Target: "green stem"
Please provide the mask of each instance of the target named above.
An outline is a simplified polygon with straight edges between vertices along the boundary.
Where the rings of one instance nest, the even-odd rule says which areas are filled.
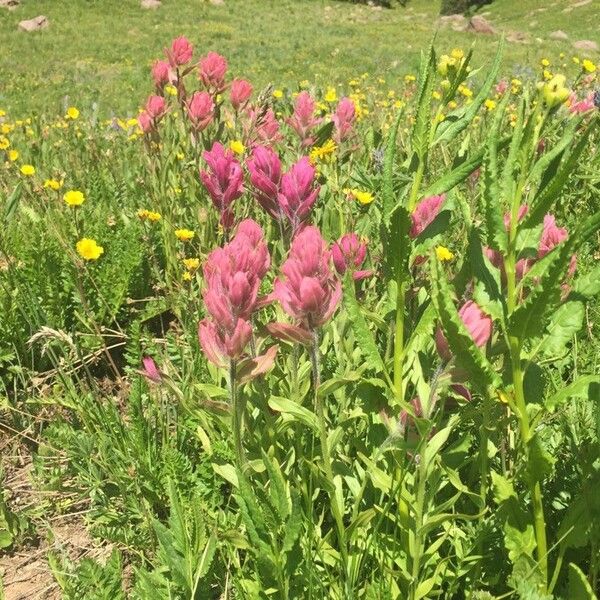
[[[400,271],[401,267],[399,264],[399,269],[397,285],[396,313],[395,320],[394,353],[393,368],[395,395],[400,401],[404,400],[403,370],[404,350],[404,319],[406,295],[406,285],[403,279],[403,275]]]
[[[232,413],[232,424],[234,444],[238,469],[242,474],[246,463],[246,459],[242,441],[243,418],[244,406],[238,393],[237,387],[236,374],[237,366],[235,360],[230,360],[229,379]]]
[[[416,499],[414,533],[415,545],[412,560],[412,577],[410,599],[416,600],[417,596],[416,593],[419,586],[420,569],[420,565],[423,548],[423,538],[422,534],[424,509],[426,488],[426,467],[424,457],[427,451],[428,433],[423,438],[423,444],[420,453],[419,467],[416,474],[418,478],[418,483]]]
[[[325,411],[322,398],[317,391],[320,385],[319,337],[317,329],[313,330],[314,341],[310,349],[310,353],[312,372],[314,395],[314,404],[319,424],[321,449],[324,471],[332,491],[330,495],[330,500],[331,510],[336,524],[337,534],[342,564],[342,568],[344,572],[346,585],[346,592],[345,598],[351,600],[353,596],[350,586],[350,582],[347,569],[349,565],[347,546],[343,516],[338,505],[331,458],[329,449]]]
[[[519,337],[509,334],[508,339],[510,354],[515,403],[524,455],[527,462],[529,454],[529,443],[531,436],[531,428],[525,400],[521,356],[522,346]],[[505,267],[507,279],[507,303],[509,314],[513,313],[517,306],[518,301],[516,283],[516,240],[518,212],[524,189],[524,182],[520,180],[511,208],[511,225],[509,233],[508,253],[505,262]],[[532,503],[537,550],[537,563],[542,576],[543,586],[543,591],[547,591],[548,583],[547,545],[545,519],[543,509],[541,485],[538,481],[533,482],[529,481],[529,485]]]
[[[425,170],[426,162],[427,162],[425,157],[419,158],[419,162],[412,185],[411,190],[407,207],[409,214],[412,213],[416,205],[419,195],[420,189],[424,174]]]

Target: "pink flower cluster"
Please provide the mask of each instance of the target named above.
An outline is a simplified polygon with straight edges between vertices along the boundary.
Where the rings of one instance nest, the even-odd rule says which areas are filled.
[[[288,124],[297,134],[301,140],[302,147],[308,147],[314,143],[314,138],[313,134],[315,129],[321,124],[322,119],[315,116],[316,103],[307,91],[302,91],[296,98],[294,105],[294,114],[286,120]]]
[[[537,259],[541,259],[553,249],[568,238],[568,232],[566,228],[561,228],[556,225],[555,217],[551,214],[547,214],[544,218],[542,231],[537,252]],[[506,280],[506,274],[504,268],[504,260],[501,253],[490,248],[485,248],[485,253],[487,257],[494,266],[501,270],[503,279]],[[521,280],[531,268],[536,261],[536,258],[522,258],[517,261],[515,268],[517,281]],[[518,223],[524,218],[528,211],[528,206],[524,204],[519,207],[518,216]],[[572,255],[568,273],[570,277],[574,275],[576,268],[576,255]],[[511,217],[509,213],[504,214],[504,224],[507,231],[510,229],[511,221]]]
[[[258,146],[254,150],[247,164],[250,175],[250,180],[255,190],[256,199],[269,215],[276,219],[285,218],[290,224],[295,235],[307,220],[319,194],[320,188],[315,182],[315,170],[307,157],[303,157],[293,165],[287,172],[282,174],[281,162],[276,152],[269,148]]]
[[[211,150],[203,152],[203,157],[209,168],[200,172],[201,181],[207,190],[213,203],[221,215],[221,224],[228,229],[233,225],[234,217],[231,204],[243,194],[243,173],[241,165],[234,157],[233,153],[225,149],[220,143],[215,142]]]
[[[347,270],[351,270],[353,279],[357,281],[370,277],[374,272],[370,270],[359,270],[365,260],[367,252],[367,246],[365,242],[360,240],[356,233],[348,233],[341,237],[332,247],[332,257],[335,268],[340,275],[344,275]]]
[[[324,324],[333,314],[340,300],[342,293],[341,283],[330,268],[331,254],[317,227],[307,226],[294,239],[287,259],[281,269],[284,277],[275,281],[273,297],[279,301],[287,314],[296,320],[304,328],[310,331]]]
[[[251,317],[257,306],[259,288],[262,280],[270,266],[270,258],[261,227],[251,219],[241,222],[232,241],[224,247],[215,249],[209,254],[203,270],[206,287],[203,295],[206,309],[209,316],[200,322],[198,332],[201,347],[209,360],[219,366],[226,366],[228,359],[237,359],[242,355],[252,335]]]

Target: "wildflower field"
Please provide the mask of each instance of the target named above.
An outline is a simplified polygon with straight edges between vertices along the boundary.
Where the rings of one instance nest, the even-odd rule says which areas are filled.
[[[126,599],[457,599],[593,600],[600,591],[600,173],[600,90],[598,56],[563,51],[532,59],[526,72],[507,69],[505,56],[516,57],[499,36],[482,51],[423,39],[413,68],[391,77],[363,72],[327,79],[251,76],[230,64],[222,48],[190,33],[164,39],[156,53],[143,59],[145,78],[111,106],[103,93],[99,105],[78,101],[76,84],[59,112],[48,109],[25,78],[34,110],[26,112],[28,95],[17,96],[18,78],[7,78],[0,118],[0,599]]]

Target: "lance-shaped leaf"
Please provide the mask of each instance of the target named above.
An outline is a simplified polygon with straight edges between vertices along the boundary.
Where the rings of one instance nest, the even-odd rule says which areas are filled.
[[[598,124],[598,120],[596,118],[587,128],[569,155],[563,159],[559,169],[556,174],[546,186],[539,190],[532,202],[529,210],[524,222],[524,227],[530,227],[538,223],[550,209],[554,201],[558,196],[567,182],[570,176],[578,166],[579,160],[589,141],[589,137]]]
[[[396,203],[393,179],[396,153],[397,135],[403,114],[400,110],[390,131],[386,144],[384,159],[382,189],[383,222],[385,223],[391,215]]]
[[[544,330],[550,318],[561,302],[562,289],[561,285],[572,255],[584,243],[600,228],[600,213],[591,217],[566,240],[548,254],[543,263],[544,269],[543,273],[535,273],[539,278],[539,283],[531,290],[523,303],[518,306],[509,318],[509,328],[512,334],[523,340],[538,336],[540,332]]]
[[[459,315],[453,299],[454,293],[447,279],[441,263],[432,258],[432,300],[435,306],[450,349],[453,354],[457,364],[466,371],[472,384],[478,388],[481,393],[485,394],[489,386],[499,387],[500,379],[487,359],[473,341]]]
[[[569,563],[569,589],[568,596],[569,600],[597,600],[597,597],[585,575],[575,563]]]
[[[354,282],[350,276],[346,276],[344,280],[344,289],[343,302],[353,331],[358,345],[368,364],[368,368],[372,369],[378,374],[387,374],[387,371],[376,344],[373,334],[369,328],[363,314],[360,306],[356,300]]]
[[[498,47],[495,58],[487,77],[481,89],[469,105],[465,108],[464,113],[461,117],[453,121],[443,122],[439,125],[433,146],[443,141],[450,142],[458,136],[463,131],[467,128],[479,111],[480,108],[488,96],[491,88],[495,82],[500,67],[504,43],[502,39]]]
[[[435,82],[436,61],[434,48],[432,43],[429,48],[427,54],[422,54],[419,76],[419,86],[417,98],[417,107],[412,135],[412,149],[420,161],[423,160],[428,151],[429,141],[429,133],[432,126],[431,109],[432,95]]]
[[[590,399],[597,402],[600,401],[600,375],[587,375],[579,378],[573,382],[546,399],[544,403],[548,411],[552,412],[559,407],[569,399],[577,397],[579,398]]]
[[[507,246],[507,237],[502,214],[502,195],[499,186],[498,150],[508,144],[509,138],[499,141],[499,133],[510,94],[506,94],[497,109],[486,144],[482,181],[483,190],[482,194],[487,246],[505,253]]]

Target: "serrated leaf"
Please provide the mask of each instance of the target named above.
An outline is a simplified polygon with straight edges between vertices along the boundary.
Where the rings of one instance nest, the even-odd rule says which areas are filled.
[[[486,80],[476,96],[472,100],[472,101],[466,108],[463,116],[454,122],[450,122],[445,127],[443,122],[438,128],[436,137],[432,145],[436,145],[441,142],[450,142],[469,126],[489,94],[490,89],[495,82],[501,64],[504,41],[501,39],[493,62],[488,73]]]
[[[576,397],[589,399],[596,402],[600,401],[600,375],[587,375],[579,378],[573,382],[546,399],[545,403],[546,409],[552,412],[569,399]]]
[[[459,316],[453,300],[454,294],[448,282],[442,266],[440,262],[432,259],[432,299],[439,317],[450,348],[457,363],[466,370],[473,385],[485,394],[488,386],[499,387],[499,378],[486,358],[475,344]]]

